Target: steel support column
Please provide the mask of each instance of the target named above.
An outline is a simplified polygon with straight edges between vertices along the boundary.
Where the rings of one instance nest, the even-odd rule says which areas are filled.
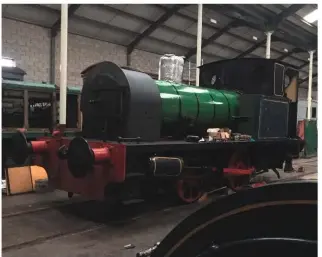
[[[62,4],[61,7],[61,43],[60,47],[61,53],[60,60],[61,58],[60,65],[61,63],[60,78],[60,113],[59,118],[60,126],[63,130],[66,126],[67,98],[67,64],[68,42],[68,4]]]
[[[198,14],[197,33],[197,42],[196,61],[196,86],[199,86],[199,76],[200,72],[198,67],[201,65],[201,57],[202,39],[202,20],[203,10],[203,6],[202,4],[198,4]]]
[[[314,51],[309,51],[309,70],[308,87],[308,94],[307,101],[308,103],[307,118],[309,121],[311,118],[312,100],[312,79],[313,63],[313,59]]]
[[[266,44],[266,59],[270,59],[271,47],[271,37],[273,33],[273,31],[270,31],[266,32],[267,37]]]

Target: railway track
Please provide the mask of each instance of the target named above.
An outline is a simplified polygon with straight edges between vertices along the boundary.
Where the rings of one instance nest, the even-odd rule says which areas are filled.
[[[4,253],[14,250],[39,244],[46,241],[102,229],[110,226],[113,227],[123,225],[141,218],[148,217],[153,214],[165,212],[174,209],[179,211],[182,209],[189,211],[195,211],[203,205],[197,204],[179,206],[168,202],[170,201],[155,201],[154,203],[142,202],[123,206],[117,211],[106,214],[103,205],[96,202],[90,201],[65,202],[41,207],[29,210],[7,213],[2,216],[5,222],[3,222],[3,245],[2,249]],[[17,231],[14,227],[20,224],[31,224],[26,231]],[[302,174],[297,173],[296,178],[300,178],[317,172],[306,172]],[[209,192],[210,199],[215,200],[218,196],[213,194],[218,191]],[[289,178],[281,179],[278,181],[286,181],[294,178]],[[305,162],[304,165],[311,162]],[[12,235],[9,231],[13,231]]]
[[[40,212],[55,208],[60,208],[66,206],[78,204],[83,203],[87,203],[91,201],[86,201],[82,200],[84,201],[71,202],[67,201],[60,203],[47,205],[35,208],[24,210],[16,211],[2,214],[2,219],[11,218],[9,217],[19,216],[27,214]]]
[[[68,204],[59,206],[55,208],[40,208],[32,211],[9,214],[6,215],[3,227],[3,245],[2,249],[4,253],[10,251],[39,244],[46,241],[68,236],[85,233],[101,229],[107,227],[118,227],[130,222],[159,213],[166,212],[174,208],[177,210],[186,209],[196,210],[201,206],[196,203],[191,205],[175,205],[166,201],[156,201],[154,204],[143,202],[125,205],[115,212],[112,212],[106,215],[104,208],[95,202],[86,202],[74,204]],[[14,226],[21,224],[30,224],[27,230],[17,232],[17,229],[12,229],[13,233],[8,232]],[[60,221],[56,226],[55,218]],[[32,221],[40,221],[40,225]],[[47,222],[49,220],[54,222]]]

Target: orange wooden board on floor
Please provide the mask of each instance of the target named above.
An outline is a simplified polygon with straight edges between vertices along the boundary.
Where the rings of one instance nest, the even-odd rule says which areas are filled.
[[[46,171],[42,167],[36,166],[25,166],[27,167],[22,167],[8,168],[7,171],[7,191],[8,195],[12,195],[33,192],[35,189],[35,182],[40,179],[47,179],[47,175]]]
[[[37,180],[48,179],[47,174],[45,169],[39,166],[31,166],[30,169],[31,167],[32,180],[33,190],[35,190],[35,184]]]
[[[7,182],[8,194],[11,195],[23,193],[32,192],[33,190],[31,172],[31,170],[29,166],[25,167],[20,167],[8,168],[7,171]]]

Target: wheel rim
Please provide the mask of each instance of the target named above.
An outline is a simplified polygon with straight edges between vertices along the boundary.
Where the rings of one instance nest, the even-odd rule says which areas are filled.
[[[197,201],[202,195],[201,183],[200,179],[179,179],[177,183],[177,193],[180,199],[181,200],[186,203],[191,203]]]
[[[310,256],[314,256],[317,251],[317,242],[312,240],[299,239],[295,238],[252,238],[230,242],[220,245],[212,245],[207,249],[197,256],[200,257],[228,257],[232,256],[236,257],[243,256],[258,256],[255,254],[261,252],[261,256],[271,256],[276,254],[276,248],[280,251],[287,252],[289,256],[299,256],[299,251],[303,253],[303,251]]]
[[[232,250],[246,246],[243,248],[250,248],[250,255],[242,255],[247,251],[238,251],[242,254],[233,255],[228,253],[226,256],[257,256],[253,246],[258,247],[261,240],[264,249],[266,244],[266,246],[273,251],[263,251],[260,255],[264,257],[275,255],[271,253],[281,248],[287,248],[293,253],[285,256],[295,256],[299,257],[303,256],[303,251],[291,251],[297,247],[302,248],[303,244],[310,244],[308,251],[304,251],[306,256],[311,257],[317,256],[314,251],[316,251],[317,232],[316,228],[317,218],[317,184],[310,181],[298,181],[291,183],[277,183],[231,195],[220,200],[210,203],[190,216],[182,222],[166,236],[150,257],[179,257],[184,256],[191,257],[200,256],[207,249],[214,246],[215,250],[221,247],[228,249],[229,245]],[[294,225],[294,221],[299,218],[307,220],[307,223]],[[222,251],[223,255],[213,253],[208,256],[222,256],[226,253]],[[284,241],[284,247],[277,241]],[[241,227],[235,231],[236,225]],[[285,216],[279,216],[282,211]],[[235,230],[233,233],[224,233]],[[294,220],[290,219],[293,214]],[[290,248],[289,244],[294,244]],[[270,222],[261,222],[264,220]],[[275,247],[271,247],[274,243]]]
[[[228,182],[229,186],[233,191],[237,191],[241,189],[245,184],[244,181],[246,181],[250,182],[250,177],[245,175],[244,176],[240,176],[236,177],[232,176],[228,177]],[[249,168],[247,164],[242,160],[242,156],[237,152],[235,153],[234,153],[229,162],[228,167],[230,168],[243,169],[247,169]]]

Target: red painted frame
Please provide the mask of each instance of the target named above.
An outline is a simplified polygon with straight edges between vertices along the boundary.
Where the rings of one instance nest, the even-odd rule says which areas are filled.
[[[121,144],[113,143],[115,144],[93,141],[88,142],[94,153],[95,157],[95,163],[93,166],[93,170],[87,174],[84,178],[75,178],[68,169],[67,160],[59,159],[58,154],[58,149],[64,145],[68,147],[71,141],[71,138],[62,138],[58,136],[57,137],[45,138],[40,138],[30,144],[40,147],[35,150],[36,155],[35,164],[44,167],[47,172],[50,185],[57,189],[72,193],[79,194],[88,199],[97,200],[104,200],[106,195],[105,188],[112,183],[121,183],[125,181],[126,158],[126,146]]]

